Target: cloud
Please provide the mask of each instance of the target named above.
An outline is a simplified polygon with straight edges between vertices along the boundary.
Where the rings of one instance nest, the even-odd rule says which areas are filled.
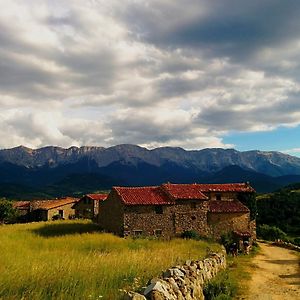
[[[13,0],[5,3],[5,9],[0,11],[0,72],[1,138],[0,147],[8,147],[20,144],[36,147],[52,144],[63,146],[90,144],[108,146],[121,143],[132,143],[150,147],[166,145],[179,146],[186,148],[221,147],[233,147],[224,143],[222,137],[230,131],[250,131],[273,130],[280,126],[294,126],[300,123],[299,86],[300,37],[299,32],[300,2],[289,0],[283,2],[278,0],[254,1],[247,3],[235,0],[218,1],[200,0],[175,1],[167,0],[139,1],[93,0],[85,1],[21,1]]]

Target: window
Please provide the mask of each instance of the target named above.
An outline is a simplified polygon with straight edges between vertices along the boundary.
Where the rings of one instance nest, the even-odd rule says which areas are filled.
[[[133,232],[135,237],[136,236],[140,236],[144,233],[143,232],[142,230],[135,230]]]
[[[88,198],[85,198],[84,200],[84,204],[91,204],[91,202],[92,200]]]
[[[157,229],[155,230],[154,231],[154,235],[157,236],[157,237],[162,235],[162,229]]]
[[[59,210],[58,213],[62,219],[64,216],[64,210]]]
[[[197,203],[193,202],[191,204],[191,209],[196,209],[197,207]]]
[[[161,206],[155,206],[155,210],[156,214],[163,214],[163,207]]]
[[[221,200],[221,194],[216,194],[216,200]]]

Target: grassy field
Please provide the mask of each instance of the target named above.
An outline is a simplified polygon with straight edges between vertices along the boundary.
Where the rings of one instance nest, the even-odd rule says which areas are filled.
[[[129,289],[141,287],[152,277],[158,275],[164,269],[187,259],[198,259],[204,256],[208,246],[214,250],[220,249],[218,245],[199,241],[178,239],[170,241],[139,239],[123,239],[109,234],[99,233],[97,226],[87,221],[56,221],[36,223],[0,226],[0,299],[119,299],[122,295],[119,289]]]

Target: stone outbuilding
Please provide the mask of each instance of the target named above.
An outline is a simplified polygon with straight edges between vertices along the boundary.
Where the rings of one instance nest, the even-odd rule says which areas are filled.
[[[73,205],[73,209],[75,210],[75,217],[78,218],[82,218],[93,219],[97,218],[99,211],[99,203],[107,199],[108,194],[99,193],[97,194],[87,194],[83,196],[80,200]]]
[[[45,221],[59,219],[70,219],[75,217],[75,211],[72,206],[80,200],[77,198],[69,197],[65,197],[65,198],[46,200],[19,201],[13,202],[13,207],[18,211],[19,217],[20,222]]]
[[[30,201],[30,206],[28,215],[27,220],[30,221],[46,221],[58,219],[71,219],[75,217],[75,211],[72,207],[79,199],[77,198],[67,197],[65,198],[56,199],[50,200],[36,200]]]
[[[250,210],[243,204],[239,200],[242,194],[250,195],[255,193],[254,189],[247,183],[223,184],[173,184],[167,183],[160,186],[136,187],[113,187],[106,200],[101,203],[99,213],[98,222],[104,230],[123,236],[131,236],[146,235],[163,236],[169,238],[179,236],[184,232],[193,230],[202,236],[218,238],[224,233],[234,231],[253,236],[251,229]]]
[[[13,204],[13,208],[15,208],[18,212],[18,221],[21,222],[27,222],[29,217],[30,209],[30,201],[14,201]]]

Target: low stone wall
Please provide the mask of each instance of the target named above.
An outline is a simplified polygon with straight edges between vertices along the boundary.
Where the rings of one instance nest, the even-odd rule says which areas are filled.
[[[152,279],[149,285],[144,289],[143,295],[135,292],[131,292],[126,295],[125,299],[132,300],[192,300],[200,300],[204,299],[203,290],[204,284],[213,278],[220,270],[224,270],[226,267],[226,256],[225,252],[212,254],[207,258],[200,261],[186,261],[186,263],[180,266],[176,266],[165,271],[160,278]]]
[[[279,241],[272,243],[277,246],[286,248],[292,250],[294,250],[300,252],[300,246],[298,246],[288,242]]]

